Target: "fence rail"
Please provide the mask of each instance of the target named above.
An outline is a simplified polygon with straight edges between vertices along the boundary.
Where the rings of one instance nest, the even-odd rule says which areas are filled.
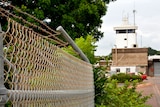
[[[8,21],[8,30],[2,34],[2,31],[0,36],[3,42],[2,46],[0,46],[1,50],[0,59],[1,57],[1,67],[0,90],[5,89],[4,93],[0,93],[0,98],[4,98],[4,101],[0,100],[2,106],[2,102],[7,101],[6,106],[9,105],[15,107],[75,107],[94,107],[94,91],[93,78],[92,65],[77,58],[76,58],[60,49],[60,48],[54,45],[54,41],[47,37],[40,34],[25,26],[24,26],[17,22],[7,17]],[[6,95],[7,93],[7,97],[2,95]]]

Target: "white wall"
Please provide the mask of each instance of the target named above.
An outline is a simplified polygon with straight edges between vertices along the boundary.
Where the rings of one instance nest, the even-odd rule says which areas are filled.
[[[120,69],[121,74],[122,73],[126,73],[126,68],[130,68],[130,73],[134,73],[137,74],[136,66],[127,66],[119,67],[115,67],[111,66],[111,71],[116,71],[116,69]]]
[[[125,48],[125,47],[129,48],[133,48],[133,45],[136,44],[137,44],[136,38],[136,34],[135,33],[131,33],[129,34],[117,34],[116,37],[116,44],[117,48]],[[125,39],[126,39],[126,40],[125,41]]]

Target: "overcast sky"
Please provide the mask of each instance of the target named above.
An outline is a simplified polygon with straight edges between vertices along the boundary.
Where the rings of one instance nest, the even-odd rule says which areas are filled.
[[[101,31],[104,32],[104,37],[95,45],[98,45],[97,50],[95,53],[95,55],[105,56],[111,53],[111,49],[114,47],[115,41],[115,37],[116,35],[114,30],[113,29],[113,28],[122,24],[122,17],[124,16],[128,16],[129,20],[129,23],[132,24],[134,23],[134,17],[133,12],[134,8],[136,11],[135,18],[135,22],[138,27],[137,34],[138,47],[152,47],[153,49],[160,50],[160,0],[118,0],[114,2],[111,2],[108,6],[107,12],[105,16],[103,17],[102,18],[103,22],[102,26]]]

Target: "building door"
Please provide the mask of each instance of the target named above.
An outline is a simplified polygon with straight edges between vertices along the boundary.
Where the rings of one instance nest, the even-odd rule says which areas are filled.
[[[160,76],[160,62],[154,62],[154,76]]]

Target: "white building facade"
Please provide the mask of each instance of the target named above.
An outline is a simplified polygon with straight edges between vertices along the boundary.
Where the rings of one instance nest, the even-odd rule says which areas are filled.
[[[113,62],[111,67],[111,71],[115,71],[125,73],[131,73],[138,74],[138,72],[145,71],[147,65],[147,61],[148,49],[144,48],[138,48],[137,39],[137,35],[136,31],[138,28],[138,27],[134,25],[130,25],[128,21],[128,18],[124,17],[126,18],[123,18],[123,24],[121,26],[115,27],[114,28],[115,32],[116,30],[116,41],[115,46],[112,50],[112,60]]]
[[[115,32],[116,30],[116,42],[115,44],[116,48],[133,48],[138,47],[137,42],[137,35],[136,31],[138,27],[134,25],[130,25],[128,21],[128,18],[124,17],[126,18],[123,18],[123,24],[121,26],[115,27],[114,28]]]

